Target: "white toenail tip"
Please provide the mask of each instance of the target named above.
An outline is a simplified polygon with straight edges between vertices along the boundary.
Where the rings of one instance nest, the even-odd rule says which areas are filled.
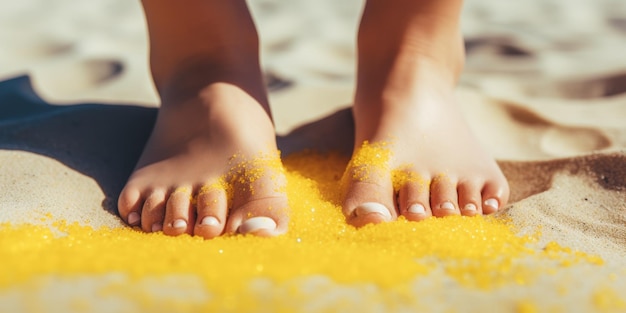
[[[162,225],[160,224],[155,223],[154,225],[153,223],[151,230],[152,228],[152,232],[157,232],[162,230]]]
[[[128,224],[132,225],[137,223],[140,219],[139,213],[133,212],[128,215]]]
[[[475,205],[471,203],[470,203],[466,205],[465,204],[464,210],[469,211],[476,211],[477,209],[476,205]]]
[[[425,209],[423,205],[419,204],[413,204],[408,208],[408,212],[415,214],[425,214]]]
[[[275,230],[277,226],[276,222],[272,218],[266,217],[254,217],[246,220],[240,227],[239,232],[244,234],[261,230],[263,229],[271,231]]]
[[[206,216],[206,217],[202,219],[201,224],[207,226],[216,226],[220,225],[218,219],[212,216]]]
[[[187,222],[183,220],[179,219],[179,220],[174,221],[172,225],[174,229],[175,228],[186,228],[187,226]]]
[[[498,210],[499,206],[499,202],[495,199],[491,198],[493,199],[489,199],[484,202],[485,205],[490,207],[496,210]]]
[[[442,209],[447,210],[454,210],[455,208],[455,206],[450,202],[445,202],[440,205],[441,210]]]
[[[385,219],[390,220],[392,217],[390,212],[388,208],[385,206],[379,203],[373,202],[369,202],[359,205],[355,210],[355,212],[357,216],[363,216],[369,214],[374,213],[382,215]]]

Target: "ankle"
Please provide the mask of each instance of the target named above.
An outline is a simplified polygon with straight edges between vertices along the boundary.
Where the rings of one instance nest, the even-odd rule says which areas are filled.
[[[454,87],[464,66],[464,44],[457,19],[452,18],[455,14],[438,12],[431,12],[416,2],[405,3],[401,1],[403,5],[408,6],[405,11],[399,13],[380,3],[373,3],[371,9],[365,11],[358,35],[358,63],[357,86],[364,90],[371,90],[374,94],[383,92],[382,88],[394,86],[411,89],[418,88],[413,84],[418,83],[421,87],[434,79],[440,84],[445,84],[450,87]],[[385,83],[380,87],[380,81]]]
[[[380,42],[376,43],[359,43],[359,49],[358,78],[365,78],[375,75],[382,75],[388,78],[399,76],[403,79],[412,80],[423,73],[436,74],[441,78],[447,80],[451,86],[456,84],[465,63],[463,40],[460,32],[450,36],[441,38],[434,35],[430,37],[414,35],[395,43]]]
[[[228,95],[248,95],[250,99],[256,101],[268,111],[269,105],[260,67],[257,62],[246,60],[237,63],[209,58],[197,58],[180,65],[178,70],[164,83],[158,89],[161,97],[162,105],[176,105],[198,98],[206,102],[207,94]]]
[[[355,104],[376,102],[381,103],[388,102],[411,101],[425,90],[445,92],[452,92],[458,80],[464,64],[464,50],[462,37],[459,33],[445,37],[439,34],[429,33],[422,36],[415,34],[395,43],[395,47],[382,43],[365,42],[359,44],[359,58]]]
[[[276,148],[274,128],[269,108],[260,103],[248,92],[235,85],[221,82],[216,82],[206,86],[184,101],[164,103],[159,110],[157,121],[161,126],[161,131],[168,131],[167,138],[178,137],[179,144],[198,144],[203,145],[210,140],[214,146],[224,148],[224,155],[231,155],[237,153],[254,153]]]

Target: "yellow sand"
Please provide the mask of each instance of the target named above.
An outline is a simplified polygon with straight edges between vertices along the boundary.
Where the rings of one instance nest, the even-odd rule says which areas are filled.
[[[169,237],[160,233],[148,234],[129,228],[99,229],[56,221],[50,226],[0,224],[0,290],[46,275],[68,277],[122,273],[134,279],[182,274],[200,278],[213,297],[202,304],[205,310],[220,311],[226,308],[233,311],[250,309],[257,305],[247,291],[249,283],[257,278],[265,278],[278,283],[313,275],[323,275],[340,284],[374,284],[384,289],[392,289],[409,294],[409,283],[437,268],[443,268],[445,272],[466,287],[486,290],[508,284],[529,285],[539,276],[553,273],[564,266],[581,263],[602,265],[602,259],[564,248],[552,243],[542,249],[534,248],[535,236],[519,236],[506,221],[493,218],[473,217],[433,218],[417,223],[404,220],[356,229],[346,224],[341,212],[339,183],[348,160],[340,156],[303,153],[286,159],[287,190],[292,211],[289,233],[276,238],[260,238],[252,236],[230,236],[207,240],[191,236]],[[604,306],[616,303],[607,292],[597,302]],[[182,310],[198,310],[182,300],[172,306]],[[288,296],[292,299],[300,299],[301,292],[295,285]],[[520,311],[532,312],[533,303],[521,303]],[[149,298],[143,302],[148,309]],[[49,218],[43,217],[41,225]]]

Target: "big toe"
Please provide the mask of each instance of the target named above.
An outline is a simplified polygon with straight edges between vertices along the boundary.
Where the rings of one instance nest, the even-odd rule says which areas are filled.
[[[375,224],[394,220],[398,217],[393,199],[393,188],[390,181],[382,179],[377,182],[372,182],[354,181],[348,186],[343,205],[343,212],[348,223],[356,227],[360,227],[369,224]]]
[[[286,233],[288,229],[289,215],[288,203],[286,197],[280,196],[275,196],[271,197],[256,199],[249,202],[236,209],[230,215],[226,227],[226,232],[230,233],[249,234],[265,237],[270,237],[280,235]]]

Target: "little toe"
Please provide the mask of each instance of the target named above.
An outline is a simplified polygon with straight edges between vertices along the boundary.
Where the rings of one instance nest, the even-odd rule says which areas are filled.
[[[401,213],[407,220],[414,221],[420,221],[432,216],[432,214],[429,203],[429,186],[426,184],[421,184],[417,182],[410,182],[401,187],[398,193],[398,205]]]
[[[166,235],[177,236],[186,233],[191,235],[193,232],[195,220],[191,198],[191,187],[180,187],[171,193],[167,201],[165,217],[163,225],[163,231]]]
[[[500,207],[500,203],[497,198],[491,197],[489,197],[484,201],[482,205],[484,209],[483,210],[485,214],[490,214],[494,213],[498,211]]]
[[[141,197],[140,191],[135,188],[127,186],[121,193],[118,199],[118,211],[122,219],[129,225],[133,226],[137,226],[140,224],[141,216],[141,210],[143,203]]]
[[[482,215],[481,194],[482,183],[474,181],[465,181],[459,183],[457,190],[458,194],[458,198],[459,208],[462,215],[467,216]]]
[[[351,183],[346,194],[343,206],[343,211],[348,223],[356,227],[361,227],[367,224],[375,224],[383,222],[388,222],[396,219],[397,215],[393,198],[393,189],[389,179],[389,183],[376,183],[356,181]]]
[[[142,209],[141,220],[142,229],[146,232],[158,231],[162,224],[165,215],[166,199],[166,192],[160,189],[156,189],[151,192],[147,197]]]
[[[446,178],[440,178],[432,180],[430,187],[430,202],[433,216],[440,217],[455,215],[459,215],[460,213],[457,202],[458,197],[456,183]]]
[[[210,239],[218,236],[223,233],[227,214],[227,198],[226,191],[222,189],[215,189],[205,192],[201,191],[197,198],[197,218],[194,230],[194,234],[202,237],[206,239]]]
[[[504,181],[492,182],[487,182],[484,187],[482,193],[482,208],[484,214],[491,214],[501,210],[508,200],[509,195],[509,191],[507,183],[505,179]]]

